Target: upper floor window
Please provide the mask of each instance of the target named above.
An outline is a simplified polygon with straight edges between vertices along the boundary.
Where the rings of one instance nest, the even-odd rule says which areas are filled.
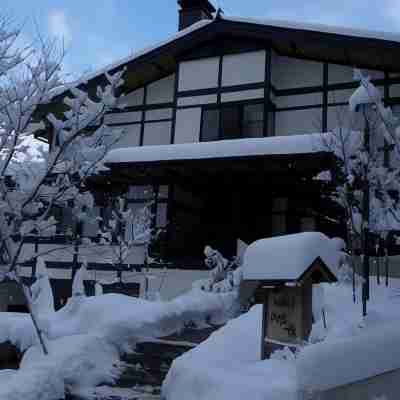
[[[264,137],[264,103],[257,103],[255,104],[237,104],[223,105],[219,107],[203,108],[202,120],[201,141],[212,141],[230,139]]]

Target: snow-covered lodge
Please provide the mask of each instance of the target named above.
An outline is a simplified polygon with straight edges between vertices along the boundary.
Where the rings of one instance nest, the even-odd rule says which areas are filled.
[[[124,127],[127,132],[107,157],[109,172],[92,180],[99,203],[93,214],[104,216],[107,212],[106,197],[113,193],[123,193],[134,211],[155,197],[156,227],[166,228],[162,247],[162,256],[174,270],[203,271],[203,250],[205,245],[210,245],[228,256],[236,255],[238,239],[246,242],[282,234],[317,230],[332,236],[344,234],[336,210],[324,194],[327,183],[314,178],[334,165],[333,157],[321,144],[320,136],[346,121],[358,127],[357,115],[348,115],[348,99],[358,84],[353,79],[353,67],[365,69],[395,112],[400,102],[400,38],[396,35],[320,25],[229,17],[214,8],[208,0],[179,0],[179,32],[161,43],[132,55],[88,76],[75,84],[94,94],[96,86],[105,82],[104,73],[126,68],[123,103],[125,107],[105,116],[104,123],[117,128]],[[62,110],[61,104],[68,91],[66,86],[45,110]],[[48,140],[51,151],[56,145],[50,130],[36,131],[36,137]],[[60,210],[59,234],[68,229],[68,211]],[[97,234],[98,228],[94,222],[84,226],[84,235],[89,237]],[[188,275],[186,284],[190,285],[192,275]]]

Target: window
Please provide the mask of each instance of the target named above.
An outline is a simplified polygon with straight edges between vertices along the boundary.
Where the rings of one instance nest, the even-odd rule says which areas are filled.
[[[221,139],[235,139],[241,137],[241,117],[240,115],[241,111],[241,107],[237,106],[231,106],[227,107],[223,107],[220,112],[221,122]]]
[[[246,137],[263,137],[264,121],[264,104],[255,104],[253,105],[248,105],[244,107],[243,122],[243,131]]]
[[[254,104],[244,104],[224,105],[219,108],[204,108],[202,117],[201,141],[212,141],[230,139],[247,138],[264,137],[264,103],[256,103]]]
[[[202,141],[214,141],[219,139],[219,122],[220,114],[218,109],[206,109],[203,113],[203,117],[202,130],[201,135]]]

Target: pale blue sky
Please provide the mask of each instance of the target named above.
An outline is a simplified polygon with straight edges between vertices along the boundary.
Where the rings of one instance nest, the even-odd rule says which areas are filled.
[[[44,36],[63,37],[67,48],[67,55],[65,59],[65,69],[76,76],[114,61],[142,48],[155,43],[175,33],[177,29],[178,7],[175,0],[5,0],[1,0],[2,9],[24,24],[24,35],[28,40],[34,35],[33,18]],[[227,15],[273,18],[297,21],[315,22],[360,28],[400,32],[400,0],[318,0],[221,0],[213,0],[214,5],[221,7]]]

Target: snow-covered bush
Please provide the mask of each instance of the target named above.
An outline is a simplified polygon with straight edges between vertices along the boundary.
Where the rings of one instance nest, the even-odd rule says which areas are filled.
[[[196,281],[193,285],[196,287],[208,292],[227,292],[237,290],[242,279],[242,271],[241,266],[242,262],[239,257],[235,257],[229,261],[217,250],[213,249],[209,246],[206,246],[204,252],[206,257],[205,261],[205,265],[210,269],[209,278]]]

